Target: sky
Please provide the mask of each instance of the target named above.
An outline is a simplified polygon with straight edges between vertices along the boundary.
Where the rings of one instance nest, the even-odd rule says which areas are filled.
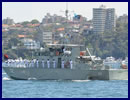
[[[66,2],[2,2],[2,19],[9,17],[12,19],[14,19],[14,22],[17,22],[30,21],[34,19],[36,19],[40,21],[40,23],[48,11],[51,15],[55,14],[65,16],[64,12],[63,12],[66,8]],[[99,6],[103,4],[104,6],[105,4],[106,8],[115,8],[117,17],[118,16],[122,16],[120,15],[127,14],[128,16],[128,2],[68,2],[68,8],[70,12],[69,14],[72,16],[74,15],[74,11],[76,14],[80,14],[87,18],[88,20],[92,19],[93,8],[99,8]]]

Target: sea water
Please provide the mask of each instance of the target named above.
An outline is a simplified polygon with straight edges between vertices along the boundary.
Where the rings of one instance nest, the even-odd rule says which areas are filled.
[[[106,81],[92,80],[74,80],[70,81],[56,80],[48,80],[44,81],[34,80],[16,80],[10,79],[4,71],[2,73],[2,98],[128,98],[128,80],[112,80]]]

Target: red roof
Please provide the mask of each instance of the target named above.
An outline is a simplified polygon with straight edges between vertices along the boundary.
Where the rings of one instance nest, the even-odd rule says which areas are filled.
[[[18,35],[19,38],[23,38],[27,36],[26,35]]]

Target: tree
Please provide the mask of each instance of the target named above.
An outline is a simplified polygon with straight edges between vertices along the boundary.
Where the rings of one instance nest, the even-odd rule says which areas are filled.
[[[34,19],[30,22],[33,24],[39,24],[40,22],[38,20]]]
[[[21,23],[23,24],[22,25],[25,27],[28,26],[26,25],[31,23],[29,21],[25,21]]]
[[[122,23],[118,21],[117,24],[116,31],[110,32],[104,32],[104,34],[91,34],[87,35],[86,40],[86,46],[88,47],[92,46],[93,50],[94,48],[94,54],[95,52],[96,56],[101,56],[99,57],[105,58],[109,56],[112,56],[116,58],[124,58],[128,56],[128,23]]]

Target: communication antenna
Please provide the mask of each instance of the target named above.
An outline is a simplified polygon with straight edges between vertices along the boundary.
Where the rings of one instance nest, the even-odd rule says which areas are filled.
[[[69,11],[68,8],[68,2],[66,2],[66,10],[65,11],[61,10],[59,11],[64,13],[66,18],[66,23],[67,21],[71,15],[68,13],[73,13],[74,15],[74,11]]]
[[[68,7],[68,2],[66,2],[66,10],[65,10],[66,22],[68,19],[68,12],[69,14]]]
[[[71,17],[72,16],[68,14],[71,12],[72,13],[73,12],[74,14],[74,11],[69,11],[68,8],[68,2],[66,2],[66,9],[64,11],[60,10],[60,12],[64,12],[65,16],[66,21],[65,19],[66,22],[65,27],[65,34],[67,35],[69,31],[68,27],[67,29],[68,25],[68,21],[69,17]],[[68,36],[65,36],[64,34],[63,39],[64,37],[63,42],[64,40],[63,44],[65,41],[66,39],[66,43],[68,41],[69,42]],[[72,18],[70,18],[70,19],[71,19]]]

